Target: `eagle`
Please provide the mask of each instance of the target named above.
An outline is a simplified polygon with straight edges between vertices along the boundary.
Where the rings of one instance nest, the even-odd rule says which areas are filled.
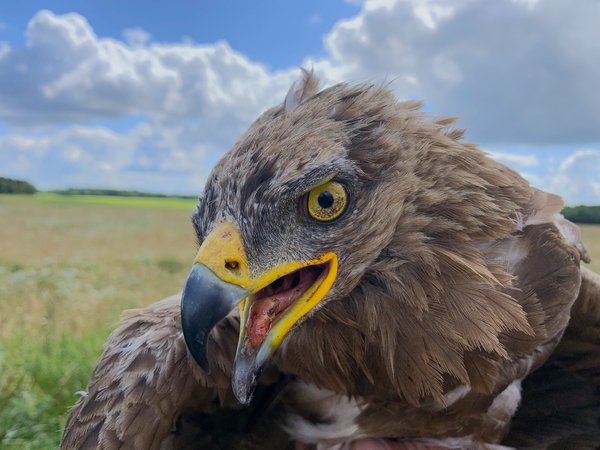
[[[464,141],[465,130],[455,126],[456,118],[425,115],[418,101],[398,101],[388,85],[344,83],[321,90],[315,74],[304,70],[281,104],[265,111],[212,170],[192,217],[199,249],[182,293],[128,313],[108,340],[86,390],[70,412],[60,449],[147,450],[190,449],[536,449],[595,448],[600,442],[600,277],[579,264],[590,260],[577,226],[561,217],[562,198],[534,188],[515,172],[488,157],[477,145]]]

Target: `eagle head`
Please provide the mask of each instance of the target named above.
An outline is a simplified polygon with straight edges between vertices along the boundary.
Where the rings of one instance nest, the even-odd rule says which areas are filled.
[[[421,395],[441,393],[445,373],[470,382],[464,354],[481,350],[489,357],[508,357],[497,336],[501,330],[516,329],[528,334],[531,330],[522,309],[494,289],[509,279],[501,268],[496,271],[483,263],[480,243],[508,236],[515,223],[501,211],[519,211],[521,207],[507,194],[515,180],[508,180],[508,169],[499,170],[475,146],[459,143],[463,131],[452,128],[452,118],[425,120],[417,102],[399,102],[386,86],[340,84],[318,92],[318,80],[306,71],[291,89],[282,104],[265,112],[214,167],[192,217],[200,246],[184,290],[181,308],[183,329],[188,349],[202,368],[208,372],[207,341],[212,328],[237,306],[240,314],[240,330],[232,377],[233,390],[240,403],[248,403],[262,371],[278,349],[289,351],[288,361],[296,372],[311,369],[306,375],[331,384],[356,383],[357,374],[373,383],[378,376],[386,376],[403,396],[416,402]],[[472,310],[466,311],[445,298],[444,286],[448,284],[474,287]],[[473,336],[452,336],[462,321],[476,324]],[[339,360],[333,375],[318,361]],[[496,316],[489,303],[507,303]],[[304,360],[295,349],[301,345],[310,350]],[[504,195],[495,196],[489,189],[503,187]],[[477,323],[483,311],[494,319]],[[318,342],[328,335],[331,342]]]

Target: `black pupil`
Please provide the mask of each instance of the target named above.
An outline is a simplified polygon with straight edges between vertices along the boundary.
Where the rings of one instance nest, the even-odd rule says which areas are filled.
[[[323,191],[323,192],[319,194],[317,201],[321,208],[327,209],[331,207],[332,206],[334,202],[334,198],[331,192],[327,191]]]

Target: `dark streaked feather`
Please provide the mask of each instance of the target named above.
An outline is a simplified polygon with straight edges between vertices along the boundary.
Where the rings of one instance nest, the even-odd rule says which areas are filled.
[[[582,267],[582,282],[580,294],[572,309],[572,318],[562,340],[552,356],[543,366],[524,381],[523,386],[524,394],[522,403],[511,425],[511,431],[503,443],[520,449],[537,450],[597,449],[600,444],[600,276]]]

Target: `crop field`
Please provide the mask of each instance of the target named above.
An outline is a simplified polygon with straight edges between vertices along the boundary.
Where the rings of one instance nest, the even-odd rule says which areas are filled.
[[[51,194],[38,194],[34,196],[0,196],[0,449],[56,449],[70,407],[76,400],[78,391],[83,391],[107,336],[113,329],[123,310],[147,305],[181,290],[196,251],[195,237],[189,218],[195,204],[194,200],[87,196],[68,197]],[[590,268],[600,272],[600,226],[582,226],[582,234],[594,261]]]

